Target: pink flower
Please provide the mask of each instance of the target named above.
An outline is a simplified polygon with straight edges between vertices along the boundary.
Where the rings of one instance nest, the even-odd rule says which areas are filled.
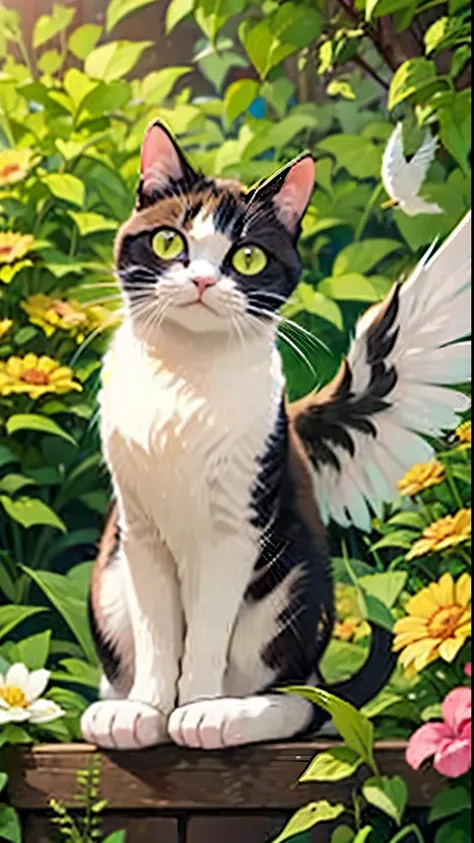
[[[429,757],[434,755],[434,768],[441,774],[451,778],[455,778],[467,772],[471,766],[471,688],[461,687],[453,690],[447,695],[442,705],[443,722],[429,722],[418,729],[411,737],[406,750],[406,761],[413,769],[418,770],[422,763]]]
[[[465,674],[469,677],[471,677],[471,663],[467,663],[464,668],[464,670]]]

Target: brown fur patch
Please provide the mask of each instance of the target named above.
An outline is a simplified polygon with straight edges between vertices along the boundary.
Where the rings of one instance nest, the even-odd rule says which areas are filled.
[[[90,588],[90,595],[93,611],[95,616],[98,620],[101,618],[100,589],[102,577],[102,573],[109,562],[117,547],[118,523],[118,506],[114,503],[111,507],[101,539],[98,553],[93,567]]]

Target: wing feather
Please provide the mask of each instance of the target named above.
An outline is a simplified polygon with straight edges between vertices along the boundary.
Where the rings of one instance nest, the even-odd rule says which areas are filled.
[[[369,508],[379,513],[382,501],[396,496],[398,481],[413,464],[432,458],[432,450],[422,435],[438,436],[458,423],[458,414],[469,407],[468,397],[451,386],[470,379],[471,343],[463,339],[470,333],[471,217],[470,211],[442,246],[434,254],[431,249],[404,285],[396,284],[384,301],[369,310],[358,323],[355,338],[336,378],[322,390],[288,406],[290,420],[306,451],[311,465],[314,486],[324,520],[334,519],[344,526],[351,522],[364,529],[370,527]]]

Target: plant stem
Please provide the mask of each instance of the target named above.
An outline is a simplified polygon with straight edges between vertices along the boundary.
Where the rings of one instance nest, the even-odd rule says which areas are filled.
[[[20,35],[17,42],[21,53],[23,58],[33,80],[35,77],[35,75],[32,63],[27,50],[26,45],[22,36]]]
[[[464,505],[455,482],[454,478],[452,474],[451,468],[447,462],[445,464],[446,478],[453,494],[454,499],[459,509],[462,509]]]
[[[424,839],[419,829],[414,823],[400,830],[390,841],[390,843],[398,843],[410,834],[410,833],[414,835],[419,843],[425,843]]]
[[[365,209],[359,222],[359,224],[355,233],[354,240],[356,241],[360,240],[364,232],[367,223],[371,213],[372,209],[383,190],[383,184],[380,182],[376,187]]]

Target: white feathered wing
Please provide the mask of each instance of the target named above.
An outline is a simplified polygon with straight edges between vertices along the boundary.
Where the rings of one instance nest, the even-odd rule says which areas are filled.
[[[397,496],[397,482],[412,465],[432,458],[432,449],[420,434],[436,436],[458,425],[458,414],[469,407],[469,398],[450,386],[469,380],[471,371],[470,341],[456,342],[470,334],[471,216],[470,211],[439,250],[425,256],[404,284],[395,286],[385,300],[368,311],[359,322],[348,356],[336,378],[323,390],[289,406],[290,419],[309,457],[316,496],[325,522],[332,518],[343,526],[353,523],[363,529],[370,530],[371,512],[379,513],[382,502]]]
[[[402,123],[398,123],[387,143],[382,160],[381,176],[385,189],[390,197],[397,202],[405,213],[410,216],[420,213],[442,213],[442,209],[436,203],[428,203],[418,195],[426,178],[429,167],[433,161],[438,144],[437,138],[432,136],[430,132],[426,133],[423,143],[409,162],[406,159],[403,152]]]

